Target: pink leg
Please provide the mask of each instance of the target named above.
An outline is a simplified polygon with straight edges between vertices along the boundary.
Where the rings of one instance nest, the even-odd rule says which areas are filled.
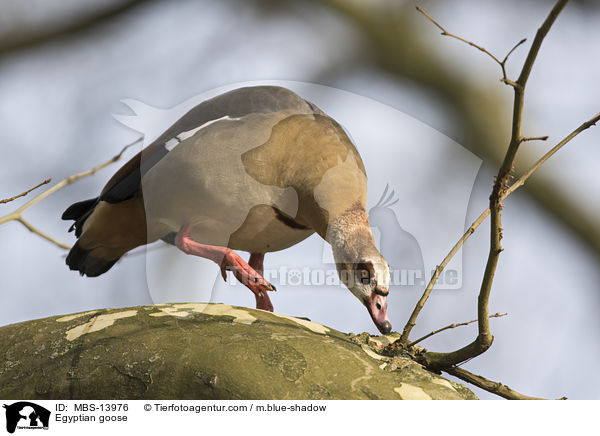
[[[263,272],[264,253],[251,253],[251,255],[248,263],[250,267],[254,269],[256,272],[262,276]],[[267,293],[264,292],[260,294],[255,294],[256,304],[256,308],[265,310],[273,312],[273,306]]]
[[[209,259],[220,265],[221,273],[224,280],[226,280],[226,270],[231,270],[239,281],[251,290],[255,294],[257,301],[257,308],[259,308],[272,311],[272,306],[266,292],[276,289],[268,282],[236,253],[232,250],[226,247],[216,246],[201,244],[191,239],[190,234],[193,226],[189,225],[183,225],[175,238],[175,245],[186,254],[190,254]],[[261,305],[265,307],[259,307],[259,298],[262,302]],[[262,273],[262,257],[260,260],[261,271]]]

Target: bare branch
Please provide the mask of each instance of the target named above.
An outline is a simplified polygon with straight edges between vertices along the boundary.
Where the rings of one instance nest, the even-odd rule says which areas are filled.
[[[439,329],[435,330],[412,342],[406,347],[410,347],[434,335],[449,329],[452,329],[461,326],[465,326],[477,322],[477,319],[469,321],[460,323],[454,323]],[[489,315],[489,318],[500,317],[506,316],[508,314],[506,313],[501,314],[499,313]]]
[[[545,141],[549,139],[549,136],[545,135],[546,136],[528,137],[523,137],[521,138],[521,142],[534,141],[536,140]]]
[[[436,269],[421,298],[418,302],[403,330],[402,337],[398,340],[404,344],[408,343],[408,337],[416,322],[418,316],[429,296],[440,274],[454,256],[466,241],[474,232],[490,213],[489,207],[475,220],[446,256],[443,261]],[[600,119],[600,112],[593,117],[579,126],[549,151],[545,154],[508,188],[502,198],[502,201],[524,184],[527,179],[544,163],[559,150],[579,134],[590,127],[595,125]]]
[[[138,138],[137,140],[123,147],[119,153],[107,161],[91,169],[68,177],[53,186],[32,199],[11,213],[0,218],[0,225],[10,221],[17,221],[24,225],[26,228],[57,246],[64,249],[70,249],[71,247],[53,238],[35,227],[30,223],[22,218],[22,213],[29,208],[50,195],[80,179],[94,174],[102,169],[119,160],[127,149],[141,141],[144,138]]]
[[[517,81],[517,83],[523,87],[525,86],[530,74],[544,39],[558,16],[568,2],[568,0],[558,0],[546,19],[538,30],[523,66],[521,73]]]
[[[537,32],[514,89],[513,119],[510,143],[504,159],[495,181],[490,198],[491,233],[489,254],[478,298],[478,335],[474,341],[459,350],[447,353],[425,352],[420,358],[425,365],[431,368],[442,368],[454,365],[479,355],[486,351],[491,346],[493,339],[489,327],[488,304],[495,273],[500,254],[503,250],[501,243],[502,235],[501,217],[502,201],[506,196],[508,189],[508,184],[518,148],[522,141],[521,129],[522,123],[525,86],[542,43],[549,30],[568,0],[558,0],[546,19]]]
[[[502,383],[494,382],[483,377],[472,373],[462,368],[454,366],[443,368],[443,371],[460,379],[468,382],[482,389],[507,399],[516,400],[543,400],[543,398],[533,397],[518,393]],[[564,397],[560,399],[567,399]]]
[[[47,179],[45,180],[34,187],[20,194],[14,196],[10,198],[0,200],[0,204],[8,203],[17,199],[25,196],[34,190],[42,186],[51,182],[51,179]]]
[[[583,123],[549,151],[533,165],[519,179],[513,183],[503,196],[503,199],[509,196],[513,192],[525,183],[528,178],[544,163],[558,151],[580,133],[589,128],[596,125],[600,120],[600,112],[589,120]]]
[[[441,35],[451,37],[469,45],[481,51],[486,54],[496,62],[501,67],[502,73],[502,77],[501,81],[511,86],[515,87],[516,83],[507,78],[506,67],[506,63],[511,54],[521,45],[526,42],[526,38],[522,39],[511,48],[502,61],[501,61],[489,51],[483,47],[459,36],[448,32],[446,29],[437,22],[420,7],[416,5],[416,9],[433,23],[437,27],[442,31]]]
[[[521,45],[525,43],[527,40],[527,38],[523,38],[509,51],[501,63],[501,65],[504,65],[508,59],[511,54]]]
[[[61,242],[57,240],[45,233],[35,227],[23,218],[21,216],[15,220],[19,222],[24,226],[33,233],[47,240],[57,246],[64,249],[69,250],[71,247],[68,245]]]
[[[462,140],[462,145],[492,165],[500,166],[506,150],[506,142],[498,132],[499,126],[504,126],[505,118],[502,88],[485,86],[481,81],[466,80],[465,74],[448,63],[448,59],[414,28],[413,18],[407,12],[415,6],[401,2],[406,11],[396,14],[381,14],[374,2],[333,0],[317,0],[317,3],[327,6],[354,25],[361,34],[369,43],[369,59],[390,74],[393,79],[412,82],[433,92],[457,120],[452,129],[447,129],[446,134],[456,138],[456,131],[470,132]],[[567,192],[553,174],[541,172],[526,185],[530,199],[551,215],[584,245],[591,249],[596,257],[600,259],[600,228],[597,217],[588,204],[579,201]],[[522,148],[519,152],[524,162],[535,161],[533,149]],[[512,54],[509,62],[515,61]],[[424,25],[431,26],[428,21]]]
[[[475,229],[481,224],[490,213],[490,209],[488,208],[475,220],[459,240],[452,248],[443,260],[441,264],[437,266],[422,296],[419,300],[404,328],[401,337],[399,341],[404,344],[408,343],[408,338],[410,333],[416,322],[418,315],[428,299],[431,292],[441,273],[444,269],[470,236],[474,233]]]
[[[485,48],[463,38],[454,34],[450,33],[442,26],[438,23],[420,7],[416,5],[416,9],[433,23],[437,27],[442,31],[441,35],[451,37],[467,44],[483,52],[493,59],[497,63],[500,65],[503,63],[495,56]]]

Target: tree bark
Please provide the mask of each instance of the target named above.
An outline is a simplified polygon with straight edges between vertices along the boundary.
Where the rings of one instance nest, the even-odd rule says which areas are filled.
[[[94,311],[65,316],[58,316],[0,327],[0,349],[4,354],[0,369],[0,397],[4,399],[399,399],[477,399],[469,389],[425,370],[409,358],[382,356],[376,352],[397,338],[398,334],[378,337],[346,334],[313,322],[257,310],[218,304],[189,303],[157,305]]]

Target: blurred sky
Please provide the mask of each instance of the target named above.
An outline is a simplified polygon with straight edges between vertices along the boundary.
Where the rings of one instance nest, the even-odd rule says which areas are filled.
[[[10,197],[50,176],[56,181],[106,160],[140,135],[116,121],[111,114],[132,114],[119,100],[129,97],[160,108],[170,108],[194,96],[248,81],[289,81],[344,125],[356,142],[369,171],[369,205],[375,205],[385,184],[396,181],[398,194],[411,191],[413,197],[394,206],[399,222],[432,215],[429,207],[414,199],[448,182],[443,176],[453,161],[451,154],[432,154],[426,165],[405,165],[397,175],[380,167],[391,157],[416,149],[423,153],[436,143],[453,143],[438,131],[451,134],[454,121],[432,94],[381,72],[364,59],[365,43],[351,25],[336,14],[312,2],[266,10],[249,1],[233,0],[218,2],[188,0],[177,2],[153,1],[73,39],[64,39],[0,58],[0,181],[0,198]],[[510,316],[490,321],[495,340],[491,350],[466,364],[465,368],[506,384],[523,393],[551,398],[600,399],[600,378],[596,363],[600,357],[599,282],[598,259],[525,195],[514,194],[503,209],[504,245],[490,302],[490,312],[508,312]],[[209,261],[184,257],[168,248],[126,258],[101,278],[81,278],[64,265],[64,252],[24,230],[17,222],[0,226],[0,325],[47,316],[103,307],[121,307],[162,301],[207,300],[254,306],[252,294],[241,286],[223,285]],[[526,135],[550,135],[552,144],[598,111],[599,82],[598,9],[569,5],[559,18],[543,46],[527,89],[524,129]],[[548,2],[486,1],[420,2],[444,26],[502,56],[519,38],[532,36],[552,5]],[[487,221],[468,242],[462,259],[463,285],[459,290],[434,291],[413,332],[414,338],[447,324],[476,318],[477,295],[487,255],[489,232]],[[365,310],[346,289],[282,287],[272,297],[276,312],[307,317],[343,331],[377,333]],[[579,136],[542,169],[572,194],[600,214],[600,205],[589,200],[600,195],[598,131],[592,129]],[[506,112],[510,113],[510,89],[498,83],[499,67],[476,50],[444,37],[415,11],[414,20],[422,23],[421,35],[471,80],[499,89],[506,97]],[[97,175],[77,182],[25,212],[27,219],[65,243],[74,242],[59,214],[71,203],[97,194],[117,165]],[[485,164],[475,178],[436,207],[441,229],[460,218],[469,223],[486,207],[494,172]],[[65,1],[60,7],[37,1],[29,13],[13,1],[0,6],[0,35],[46,20],[57,24],[85,2]],[[314,266],[311,252],[323,252],[322,243],[315,235],[298,246],[266,257],[266,266]],[[473,325],[435,336],[422,345],[437,351],[449,351],[470,342],[477,331]],[[396,290],[390,297],[390,315],[396,330],[401,329],[420,293],[415,290]],[[434,265],[460,236],[460,225],[426,250]],[[522,46],[508,63],[514,77],[527,51]],[[425,219],[410,232],[424,235],[437,224]],[[532,152],[543,153],[551,144],[532,142],[525,144]],[[23,201],[0,205],[0,215],[11,211]],[[316,82],[331,88],[310,87],[301,83]],[[465,167],[475,175],[477,159]],[[480,398],[496,398],[474,387]],[[399,137],[398,149],[393,149],[393,136]],[[417,190],[406,187],[417,180]]]

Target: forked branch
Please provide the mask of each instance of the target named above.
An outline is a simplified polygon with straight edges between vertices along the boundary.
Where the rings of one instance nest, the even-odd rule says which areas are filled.
[[[402,343],[408,344],[408,338],[411,331],[415,324],[417,318],[429,297],[432,290],[441,273],[450,261],[463,245],[490,213],[490,209],[488,207],[471,225],[464,234],[451,249],[442,262],[435,270],[422,296],[418,302],[403,330],[402,337],[398,340]],[[579,134],[585,130],[593,126],[600,121],[600,112],[589,120],[583,123],[564,138],[530,167],[525,173],[510,186],[502,198],[503,200],[510,195],[520,187],[524,185],[528,178],[544,163],[557,152]]]
[[[24,211],[50,195],[82,178],[90,176],[113,163],[121,159],[124,153],[127,149],[141,141],[144,138],[140,138],[135,141],[127,145],[116,155],[107,161],[87,171],[72,175],[64,179],[45,191],[35,197],[11,213],[0,218],[0,225],[10,221],[16,221],[20,223],[33,233],[45,239],[58,247],[65,249],[70,249],[70,246],[57,240],[51,236],[40,230],[24,219],[22,215]],[[38,187],[50,182],[50,178],[37,186],[24,193],[18,195],[6,201],[6,202],[25,195]]]
[[[458,323],[453,323],[442,328],[433,331],[414,341],[407,345],[411,347],[424,340],[432,336],[449,329],[453,329],[461,326],[465,326],[474,323],[478,321],[477,319],[469,321]],[[499,314],[501,313],[490,314],[488,318],[502,317],[507,315],[507,313]]]
[[[559,0],[553,8],[537,32],[518,79],[513,85],[514,93],[513,118],[510,142],[506,154],[495,181],[490,198],[490,207],[475,221],[476,227],[471,226],[451,251],[450,258],[446,257],[447,263],[489,213],[491,217],[491,226],[490,249],[487,263],[478,298],[478,318],[479,334],[474,341],[461,349],[450,353],[437,353],[431,352],[425,353],[422,357],[424,363],[433,368],[454,365],[476,356],[486,351],[491,345],[493,338],[489,329],[488,305],[489,297],[498,260],[503,249],[500,242],[502,236],[501,231],[501,217],[502,201],[507,195],[508,183],[518,148],[524,139],[521,133],[525,87],[543,40],[560,12],[566,4],[568,0]],[[416,316],[422,308],[441,272],[444,265],[438,267],[403,331],[400,341],[403,345],[408,343],[408,336],[416,320]],[[490,55],[497,63],[502,64],[498,59],[486,50],[470,42],[449,33],[428,15],[418,8],[424,15],[446,34],[468,43]]]
[[[483,47],[459,36],[449,32],[429,15],[421,8],[417,6],[416,9],[428,19],[437,27],[442,31],[440,35],[451,37],[469,45],[481,51],[486,54],[500,66],[502,71],[502,77],[501,81],[512,86],[516,86],[514,82],[507,78],[506,63],[511,54],[521,45],[526,42],[526,38],[522,39],[511,48],[511,49],[501,61],[489,51]]]

